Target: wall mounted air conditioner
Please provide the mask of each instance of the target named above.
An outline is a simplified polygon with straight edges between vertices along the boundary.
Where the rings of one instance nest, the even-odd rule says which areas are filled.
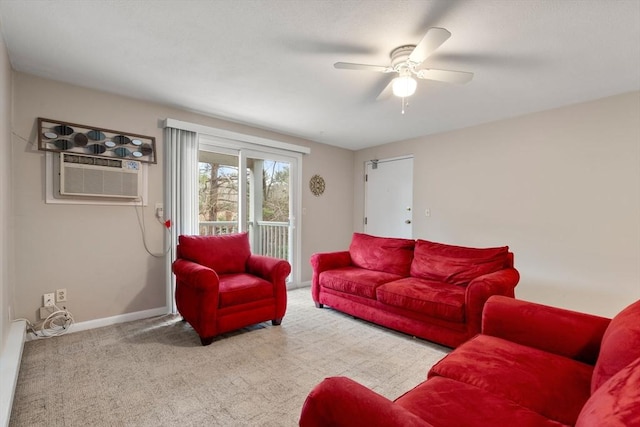
[[[140,198],[143,189],[142,168],[141,162],[133,160],[105,158],[81,155],[73,153],[67,153],[61,152],[59,156],[59,162],[55,162],[59,168],[59,196],[64,197],[93,197],[131,199]]]

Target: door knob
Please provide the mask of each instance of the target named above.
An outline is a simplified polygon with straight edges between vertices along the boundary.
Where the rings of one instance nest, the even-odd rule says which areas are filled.
[[[405,220],[405,224],[411,224],[411,220],[407,220],[409,219]]]

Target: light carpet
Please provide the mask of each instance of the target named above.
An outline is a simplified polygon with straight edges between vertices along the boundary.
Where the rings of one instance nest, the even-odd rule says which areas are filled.
[[[168,315],[25,343],[10,423],[12,426],[296,426],[303,403],[310,390],[326,376],[348,376],[392,400],[424,380],[428,369],[448,352],[448,348],[380,327],[327,308],[315,309],[308,287],[289,291],[287,312],[280,327],[265,323],[220,336],[210,346],[202,347],[194,331],[177,316]]]

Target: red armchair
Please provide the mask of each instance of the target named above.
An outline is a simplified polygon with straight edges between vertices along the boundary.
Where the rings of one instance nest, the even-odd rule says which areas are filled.
[[[235,234],[208,236],[179,236],[179,244],[177,248],[177,258],[171,267],[176,277],[175,297],[178,310],[184,320],[190,324],[200,337],[202,345],[209,345],[217,335],[250,325],[271,320],[273,325],[280,325],[286,310],[287,298],[285,281],[291,270],[290,264],[284,260],[251,254],[247,232]]]
[[[491,296],[483,308],[482,333],[462,344],[430,369],[427,379],[393,401],[346,377],[333,377],[325,379],[310,392],[303,406],[299,423],[301,427],[347,426],[388,427],[394,426],[455,427],[498,426],[540,427],[640,427],[640,301],[633,303],[611,319],[501,296]]]

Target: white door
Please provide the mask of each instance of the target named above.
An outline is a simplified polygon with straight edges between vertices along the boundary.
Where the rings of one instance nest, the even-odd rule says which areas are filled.
[[[389,237],[412,238],[412,209],[413,157],[398,158],[367,161],[365,167],[365,233],[372,235]]]

